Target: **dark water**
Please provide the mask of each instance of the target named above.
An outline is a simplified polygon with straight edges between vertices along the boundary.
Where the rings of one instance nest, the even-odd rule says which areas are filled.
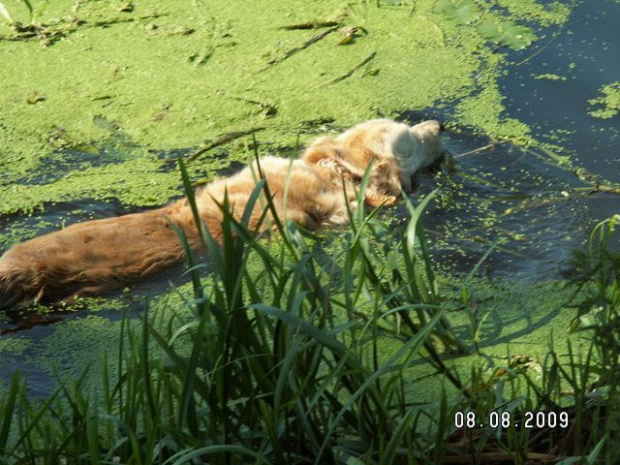
[[[612,182],[620,182],[620,115],[607,119],[594,118],[586,113],[592,108],[587,101],[600,96],[600,87],[620,80],[620,3],[612,0],[587,0],[577,4],[569,22],[564,28],[549,33],[534,47],[511,55],[513,63],[500,83],[507,98],[504,102],[507,109],[507,116],[516,118],[532,125],[538,140],[554,142],[554,136],[560,136],[560,145],[573,155],[576,163]],[[564,82],[536,78],[548,73],[564,77]],[[620,211],[616,203],[615,214]]]
[[[439,186],[440,190],[425,216],[425,224],[439,267],[466,273],[493,247],[480,269],[483,274],[531,280],[556,277],[574,248],[583,247],[593,225],[598,221],[620,212],[620,194],[588,193],[588,186],[569,170],[558,166],[543,153],[507,144],[489,145],[490,141],[483,136],[464,133],[448,132],[445,137],[446,148],[456,156],[456,171],[451,175],[424,179],[419,193],[427,193]],[[599,96],[600,87],[620,79],[620,31],[616,23],[620,18],[620,3],[603,0],[590,0],[577,5],[569,23],[561,29],[553,29],[533,47],[521,52],[509,52],[511,62],[500,82],[507,116],[523,121],[532,127],[536,138],[563,147],[576,166],[582,166],[606,182],[620,182],[620,115],[605,121],[588,116],[588,100]],[[39,230],[32,229],[33,219],[16,216],[0,218],[0,228],[17,233],[30,229],[33,236],[60,228],[64,221],[72,222],[127,213],[117,205],[98,202],[79,202],[75,204],[61,204],[47,207]],[[36,341],[44,338],[55,329],[47,323],[81,317],[74,314],[58,314],[30,322],[27,318],[0,321],[0,338],[11,338],[24,336]],[[0,381],[7,380],[17,367],[29,375],[31,393],[44,394],[52,384],[50,377],[29,361],[35,345],[18,358],[7,358],[0,353]],[[556,74],[566,80],[536,79],[545,74]],[[93,155],[85,154],[85,159],[66,158],[67,163],[83,162]],[[51,170],[49,176],[64,170],[64,165]],[[42,182],[30,178],[27,182]],[[8,245],[0,244],[0,251]]]
[[[546,160],[543,154],[508,144],[497,144],[480,152],[457,158],[458,167],[454,174],[424,181],[422,192],[440,187],[435,201],[430,206],[425,217],[425,224],[430,244],[439,267],[451,271],[469,273],[480,259],[489,252],[481,270],[484,275],[529,280],[557,278],[571,255],[571,250],[582,246],[595,220],[588,206],[587,191],[576,190],[586,186],[572,173]],[[466,153],[489,145],[489,141],[482,137],[447,134],[445,144],[452,153]]]
[[[452,270],[468,272],[491,247],[496,244],[482,270],[488,274],[533,279],[559,277],[559,270],[565,270],[573,248],[583,247],[591,229],[597,222],[620,212],[620,194],[589,192],[588,185],[568,169],[557,165],[542,151],[532,151],[507,144],[500,144],[471,155],[457,156],[487,146],[489,142],[483,136],[446,134],[446,146],[457,158],[456,183],[441,181],[440,201],[429,211],[426,221],[438,261]],[[620,80],[620,29],[616,24],[620,17],[620,3],[609,0],[587,0],[576,5],[569,23],[561,28],[552,28],[535,45],[521,52],[507,52],[510,63],[499,83],[506,107],[505,116],[523,121],[531,127],[534,138],[559,147],[556,153],[570,156],[572,167],[583,167],[602,183],[620,183],[620,115],[605,120],[588,115],[593,108],[587,101],[600,96],[600,87]],[[436,186],[425,181],[423,192]],[[546,75],[557,75],[561,80],[540,78]],[[620,249],[620,239],[616,236],[614,246]]]
[[[588,0],[577,4],[569,22],[563,29],[547,35],[538,48],[513,54],[513,64],[501,82],[506,96],[507,116],[515,117],[531,124],[540,140],[554,142],[554,136],[560,136],[559,144],[570,154],[575,165],[583,167],[600,178],[601,182],[620,183],[620,115],[606,119],[594,118],[586,113],[594,108],[587,101],[599,97],[601,87],[620,80],[620,2],[612,0]],[[620,213],[620,194],[597,193],[583,199],[582,217],[597,221]],[[566,81],[553,81],[534,78],[546,73],[551,73],[565,77]],[[620,249],[620,239],[616,236],[613,247]],[[580,234],[577,228],[574,235]]]

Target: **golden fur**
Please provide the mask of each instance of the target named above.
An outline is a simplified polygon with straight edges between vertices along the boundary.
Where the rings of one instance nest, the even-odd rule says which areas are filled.
[[[76,224],[18,245],[7,251],[0,259],[0,309],[35,302],[69,301],[76,297],[101,294],[129,283],[149,278],[184,261],[184,251],[171,224],[184,231],[192,248],[199,249],[200,242],[189,203],[185,198],[156,210]],[[395,199],[402,189],[410,189],[410,176],[429,159],[440,157],[438,122],[428,122],[413,127],[387,120],[375,120],[356,126],[337,138],[324,138],[314,141],[299,160],[289,160],[270,156],[260,160],[260,170],[268,186],[278,218],[294,221],[308,230],[346,225],[349,219],[348,211],[357,209],[356,185],[372,160],[370,182],[366,193],[366,202],[374,205]],[[195,194],[200,217],[217,242],[221,242],[223,213],[220,206],[227,194],[232,216],[240,219],[260,176],[256,161],[233,176],[214,180]],[[264,207],[260,201],[255,204],[249,223],[250,230],[258,234],[268,228],[269,221],[260,221]]]
[[[376,119],[355,126],[336,138],[324,137],[313,142],[302,155],[302,159],[310,163],[328,167],[338,172],[345,173],[348,178],[354,180],[361,179],[370,163],[373,163],[366,198],[367,202],[372,205],[383,203],[393,203],[403,190],[409,194],[413,188],[413,177],[419,170],[437,162],[442,154],[439,135],[443,127],[438,121],[432,120],[412,126],[386,119]]]

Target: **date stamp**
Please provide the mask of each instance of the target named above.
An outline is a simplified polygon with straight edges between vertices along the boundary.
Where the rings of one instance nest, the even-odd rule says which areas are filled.
[[[471,429],[478,428],[508,429],[512,427],[516,429],[569,428],[569,416],[568,412],[562,411],[558,412],[550,411],[527,411],[517,414],[505,411],[492,411],[487,414],[482,416],[470,411],[465,412],[457,411],[454,416],[454,426],[457,428]]]

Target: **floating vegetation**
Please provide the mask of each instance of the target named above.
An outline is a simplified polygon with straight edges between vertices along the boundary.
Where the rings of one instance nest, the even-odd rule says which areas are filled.
[[[280,29],[289,30],[319,29],[327,27],[332,27],[340,25],[340,20],[329,20],[327,21],[311,21],[281,26]]]
[[[442,14],[456,23],[464,26],[471,25],[475,26],[477,31],[480,35],[491,43],[510,48],[514,50],[520,50],[528,46],[536,39],[534,32],[528,27],[520,25],[515,22],[496,15],[490,10],[485,12],[472,0],[439,0],[435,7],[435,11]]]
[[[376,51],[374,51],[365,58],[353,68],[349,71],[341,76],[334,79],[327,84],[332,85],[342,81],[353,75],[356,71],[360,69],[369,63],[374,59],[376,55]]]
[[[332,27],[315,35],[301,44],[302,45],[297,46],[285,51],[282,55],[271,59],[267,63],[270,65],[274,65],[283,61],[291,57],[297,53],[307,48],[323,39],[330,34],[338,30],[338,27]]]
[[[604,119],[609,119],[615,117],[620,111],[620,82],[615,82],[604,86],[600,90],[602,96],[589,100],[588,103],[593,107],[598,107],[589,110],[588,114],[594,117]]]
[[[496,22],[492,21],[485,21],[480,24],[477,29],[481,35],[492,43],[510,48],[514,50],[522,50],[531,44],[536,38],[534,32],[529,28],[508,20]]]
[[[482,16],[483,12],[479,6],[474,2],[470,0],[441,0],[436,3],[435,11],[442,13],[450,19],[458,24],[465,25],[470,24],[478,20]]]
[[[0,35],[0,41],[18,41],[39,40],[44,46],[50,46],[71,34],[83,28],[87,28],[108,27],[114,24],[125,23],[131,23],[137,21],[153,19],[159,15],[154,14],[139,17],[123,18],[121,17],[109,20],[89,22],[84,20],[73,17],[52,22],[46,23],[35,23],[34,20],[28,25],[23,25],[18,22],[11,23],[11,28],[15,34],[7,35]],[[0,14],[2,9],[0,7]]]
[[[538,74],[533,76],[534,79],[539,80],[559,81],[563,82],[567,80],[566,76],[562,76],[552,73],[545,73],[543,74]]]

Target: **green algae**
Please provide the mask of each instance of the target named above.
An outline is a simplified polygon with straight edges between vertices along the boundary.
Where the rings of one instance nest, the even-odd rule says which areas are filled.
[[[110,164],[81,171],[72,171],[57,181],[52,183],[39,185],[25,185],[15,184],[0,188],[0,194],[4,200],[1,209],[2,213],[27,212],[32,212],[45,203],[51,204],[71,200],[76,198],[85,198],[98,200],[117,199],[127,205],[153,206],[162,204],[180,193],[178,175],[176,171],[172,174],[157,172],[161,165],[159,161],[142,158],[119,164]]]
[[[12,357],[21,355],[31,346],[30,342],[27,338],[21,337],[16,337],[14,338],[9,338],[0,340],[0,352],[4,356]]]
[[[7,199],[2,212],[31,211],[45,202],[71,198],[118,198],[125,204],[148,206],[164,202],[174,194],[177,173],[162,173],[146,149],[168,150],[200,145],[227,132],[266,127],[259,139],[281,148],[298,144],[298,127],[304,120],[328,120],[340,128],[381,115],[391,116],[405,110],[420,110],[462,99],[459,122],[497,136],[526,134],[518,123],[502,117],[501,96],[495,83],[503,57],[494,53],[472,23],[450,20],[432,1],[416,2],[415,8],[394,5],[384,9],[367,2],[269,2],[265,0],[252,3],[250,15],[240,2],[142,2],[129,11],[116,2],[53,2],[36,20],[40,35],[22,39],[8,24],[0,25],[0,35],[13,40],[2,42],[3,61],[11,64],[0,69],[2,115],[0,119],[0,166],[3,172],[0,196]],[[120,134],[133,144],[132,156],[144,161],[139,170],[127,159],[125,169],[80,168],[81,177],[39,185],[21,199],[25,189],[16,186],[24,177],[45,171],[51,157],[58,157],[58,148],[95,147],[107,143],[112,133]],[[546,25],[565,21],[568,9],[529,1],[520,16],[511,1],[503,5],[515,18]],[[318,35],[316,29],[282,29],[283,26],[322,20],[365,31],[345,47],[339,45],[343,38],[336,30],[295,53],[290,53]],[[502,12],[482,3],[475,7],[494,25],[508,20]],[[28,23],[28,11],[18,2],[5,2],[14,19]],[[233,144],[226,147],[228,160],[244,160],[245,152]],[[45,31],[57,31],[61,37],[50,44],[41,38]],[[490,115],[473,110],[478,104],[490,105]],[[153,185],[143,182],[148,170],[152,170]],[[368,56],[374,57],[365,67],[355,69]],[[299,141],[304,144],[311,136],[302,134]],[[129,151],[120,145],[118,152]]]
[[[544,73],[542,74],[534,75],[533,78],[539,80],[560,81],[562,82],[567,80],[566,76],[562,76],[552,73]]]
[[[470,354],[446,357],[445,362],[447,367],[468,385],[473,376],[477,376],[478,381],[486,380],[488,388],[499,381],[507,366],[523,372],[536,384],[542,383],[542,367],[546,362],[551,349],[563,359],[569,354],[569,343],[574,351],[587,351],[591,344],[582,334],[571,333],[570,328],[576,313],[573,309],[569,309],[572,290],[562,282],[550,280],[536,283],[510,282],[495,280],[473,279],[464,284],[462,280],[442,282],[439,289],[446,295],[452,295],[456,304],[463,287],[467,288],[469,304],[465,309],[460,304],[454,310],[448,311],[447,316],[459,339],[471,349]],[[435,402],[439,383],[445,388],[449,396],[457,398],[462,394],[439,376],[429,364],[410,362],[407,377],[410,383],[406,390],[420,402]],[[401,343],[387,338],[382,338],[379,343],[381,361],[385,361],[401,347]],[[514,387],[513,396],[523,395],[527,388],[526,383]],[[512,365],[518,360],[522,361],[518,367]],[[567,335],[557,339],[557,334]]]
[[[338,129],[380,116],[393,117],[407,110],[423,111],[454,106],[455,123],[498,138],[529,144],[535,139],[529,127],[518,120],[506,117],[498,82],[506,59],[491,42],[511,46],[509,39],[499,37],[499,25],[517,26],[508,35],[526,34],[526,42],[511,44],[518,49],[536,40],[534,29],[565,22],[571,9],[560,3],[499,1],[497,5],[484,2],[450,2],[470,9],[451,16],[430,0],[415,2],[415,7],[393,4],[384,9],[373,2],[285,1],[225,2],[141,2],[131,11],[122,11],[121,2],[75,2],[53,1],[38,18],[40,36],[23,37],[5,23],[0,28],[0,50],[2,62],[10,65],[0,67],[0,107],[0,214],[37,214],[56,203],[78,200],[118,201],[125,206],[149,207],[163,204],[181,194],[179,172],[170,168],[174,157],[166,159],[152,155],[208,144],[226,133],[265,127],[257,136],[260,154],[269,151],[294,155],[300,146],[327,129]],[[47,369],[76,374],[85,362],[77,353],[89,353],[88,360],[95,364],[103,347],[117,348],[119,324],[94,315],[57,326],[54,337],[40,344],[41,354],[32,361]],[[190,164],[193,177],[207,178],[233,161],[247,161],[249,142],[239,140],[221,147]],[[361,31],[346,46],[338,29],[284,29],[293,24],[329,22]],[[37,224],[2,232],[2,242],[10,244],[32,236],[34,230],[51,224],[42,220]],[[31,19],[18,1],[4,2],[14,19],[26,23]],[[539,327],[527,327],[525,317],[514,321],[514,334],[538,334]],[[510,293],[495,300],[498,314],[515,307]],[[66,162],[67,150],[83,154],[80,163]],[[181,301],[172,300],[169,315],[183,308]],[[164,293],[156,299],[156,307],[169,296]],[[483,18],[493,29],[479,29]],[[489,213],[487,227],[497,222]],[[50,166],[59,167],[50,179]],[[526,310],[536,312],[531,303]]]
[[[590,116],[603,119],[609,119],[615,117],[620,111],[620,82],[616,82],[603,86],[600,90],[601,96],[587,101],[592,108],[587,112]]]
[[[53,333],[36,342],[36,351],[28,356],[28,362],[45,372],[59,379],[77,379],[86,367],[89,367],[84,386],[89,390],[101,390],[101,367],[104,360],[101,356],[105,353],[108,375],[113,384],[119,378],[118,365],[119,349],[124,346],[127,354],[131,353],[127,344],[138,343],[141,330],[141,315],[135,310],[136,298],[128,294],[114,301],[88,298],[80,299],[76,305],[87,308],[85,316],[54,326]],[[164,290],[148,300],[149,321],[157,331],[166,334],[169,328],[179,329],[191,316],[190,308],[185,301],[191,294],[191,284],[187,283],[172,290]],[[154,340],[149,340],[149,347],[154,359],[165,359],[165,355]],[[125,319],[124,323],[120,318],[109,319],[103,312],[109,314],[111,311]],[[18,339],[6,339],[6,347],[12,347],[10,342]],[[27,341],[23,346],[32,348],[33,341]],[[14,344],[18,349],[22,346]]]
[[[470,25],[474,26],[480,37],[492,43],[515,50],[522,50],[531,44],[537,37],[532,28],[516,21],[531,23],[535,21],[538,25],[546,27],[555,24],[562,24],[567,20],[571,10],[569,6],[556,2],[544,6],[534,0],[530,0],[526,2],[502,1],[497,2],[498,8],[489,7],[473,0],[440,0],[435,3],[434,11],[442,14],[449,20],[461,26]],[[505,18],[508,11],[510,19]]]
[[[37,351],[28,358],[29,363],[35,366],[59,380],[76,380],[88,367],[87,392],[101,384],[101,369],[102,355],[105,351],[109,364],[108,368],[112,373],[112,380],[117,379],[118,373],[117,365],[119,345],[120,323],[111,321],[98,315],[89,315],[66,322],[62,325],[56,325],[53,333],[37,342]]]
[[[532,137],[530,128],[522,122],[516,119],[503,116],[505,108],[501,101],[503,99],[498,90],[497,83],[493,81],[489,81],[479,92],[460,102],[456,108],[456,113],[459,119],[463,121],[476,121],[476,127],[480,128],[484,133],[493,135],[498,138],[513,141],[522,145],[526,145],[532,141]]]
[[[547,27],[551,25],[562,25],[567,21],[574,7],[574,3],[565,3],[556,1],[548,2],[539,2],[535,0],[498,0],[498,5],[506,9],[510,16],[516,20],[530,22],[535,22],[543,27]]]

